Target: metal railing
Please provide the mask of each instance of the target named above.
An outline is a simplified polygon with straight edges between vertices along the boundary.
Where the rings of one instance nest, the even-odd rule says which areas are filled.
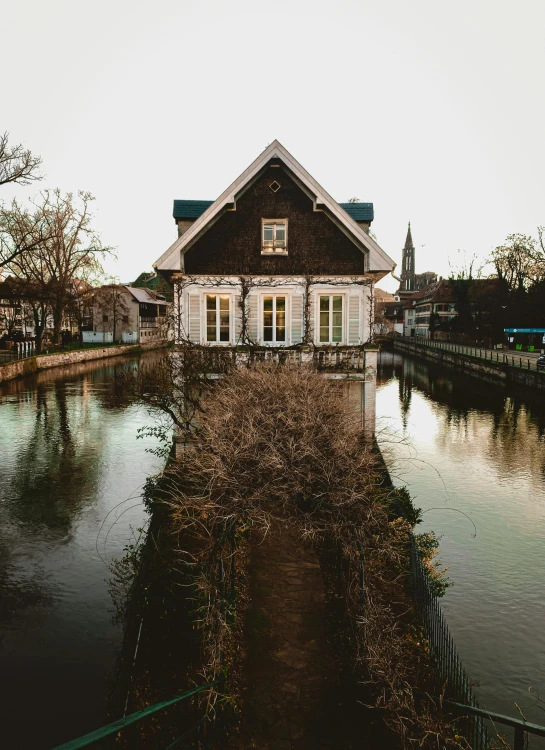
[[[446,696],[457,704],[463,704],[466,709],[479,707],[471,686],[470,681],[461,663],[436,595],[431,590],[429,579],[418,552],[414,536],[410,533],[410,556],[413,591],[415,601],[429,645],[430,656],[441,678],[446,684]],[[478,715],[469,713],[458,720],[460,729],[474,750],[486,750],[488,743],[487,731],[483,718]]]
[[[440,342],[427,339],[412,337],[403,337],[399,339],[393,339],[403,344],[407,344],[415,349],[419,347],[448,352],[453,354],[457,354],[495,364],[531,371],[541,372],[537,367],[537,357],[525,357],[518,355],[509,354],[499,350],[495,350],[446,342]]]
[[[175,704],[188,699],[203,691],[220,684],[221,680],[217,680],[195,688],[180,695],[145,708],[122,718],[80,737],[58,746],[53,750],[77,750],[94,744],[106,738],[116,734],[125,728],[137,724],[147,717],[157,713]],[[206,717],[202,718],[197,724],[167,746],[166,750],[179,746],[181,742],[195,732]]]
[[[58,345],[46,344],[44,345],[40,354],[54,354],[91,349],[115,347],[128,346],[134,346],[135,342],[85,342],[76,341]],[[9,350],[0,350],[0,365],[36,356],[38,354],[35,348],[27,345],[27,347],[15,347]]]
[[[364,372],[366,368],[366,350],[356,347],[340,347],[304,350],[279,348],[259,346],[240,349],[232,348],[219,348],[211,346],[196,346],[191,349],[193,357],[200,357],[206,372],[223,372],[231,366],[239,364],[243,365],[255,362],[268,362],[282,364],[312,364],[320,371]]]
[[[11,349],[5,350],[0,350],[0,365],[15,361],[26,359],[35,356],[36,352],[33,343],[25,342],[16,342]]]

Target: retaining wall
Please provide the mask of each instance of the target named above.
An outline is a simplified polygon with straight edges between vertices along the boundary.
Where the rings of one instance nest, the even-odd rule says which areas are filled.
[[[167,343],[163,341],[159,343],[142,344],[133,346],[125,345],[88,349],[50,354],[43,354],[7,363],[0,366],[0,383],[35,373],[41,370],[67,365],[123,355],[133,355],[143,351],[165,347]]]
[[[511,366],[507,364],[474,358],[466,355],[446,350],[423,346],[412,340],[403,340],[393,339],[394,350],[403,352],[448,366],[466,374],[490,382],[508,382],[545,391],[545,374]]]

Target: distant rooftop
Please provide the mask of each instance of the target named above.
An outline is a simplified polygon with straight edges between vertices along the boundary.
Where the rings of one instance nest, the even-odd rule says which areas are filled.
[[[203,200],[174,200],[173,211],[173,216],[175,220],[183,220],[196,219],[204,213],[215,201]],[[363,203],[340,203],[339,205],[356,221],[372,222],[374,218],[374,212],[373,203]]]

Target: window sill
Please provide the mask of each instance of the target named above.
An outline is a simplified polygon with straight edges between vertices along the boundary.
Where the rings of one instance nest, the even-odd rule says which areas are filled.
[[[287,256],[289,251],[285,250],[263,250],[262,248],[261,255],[264,256]]]

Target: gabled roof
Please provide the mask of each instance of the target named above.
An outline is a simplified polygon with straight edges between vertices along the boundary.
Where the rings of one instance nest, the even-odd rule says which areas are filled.
[[[153,264],[159,270],[181,270],[181,257],[202,234],[228,209],[236,209],[236,201],[259,176],[273,158],[281,161],[302,188],[313,201],[315,210],[323,210],[336,225],[364,252],[368,253],[368,271],[376,271],[389,272],[395,267],[395,263],[366,232],[314,179],[276,139],[253,162],[194,222],[190,228],[172,244],[170,248]],[[359,204],[349,204],[354,207]]]
[[[150,290],[146,288],[138,288],[130,286],[126,286],[127,291],[140,303],[145,303],[163,305],[167,304],[165,300]]]

